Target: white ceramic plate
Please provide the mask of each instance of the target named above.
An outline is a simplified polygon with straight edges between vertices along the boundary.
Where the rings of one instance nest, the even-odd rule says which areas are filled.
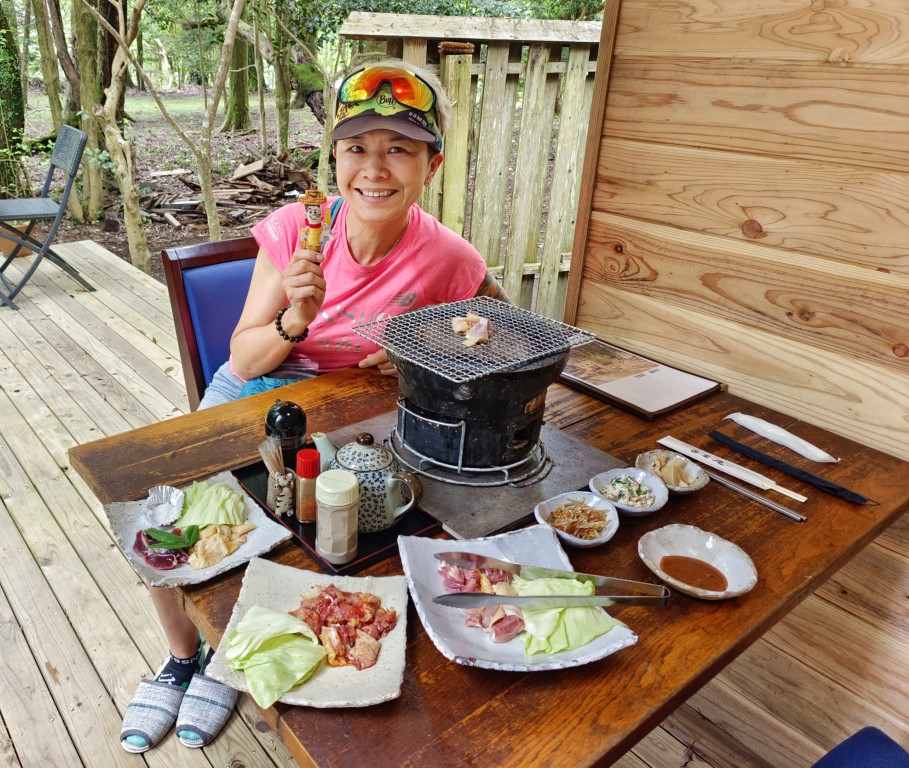
[[[751,590],[757,582],[757,571],[751,558],[738,546],[716,535],[690,525],[672,524],[646,533],[638,540],[638,552],[642,560],[658,577],[678,590],[695,597],[708,600],[719,600],[738,596]],[[727,590],[720,592],[701,589],[681,582],[662,571],[659,565],[662,558],[667,555],[681,555],[701,560],[715,567],[723,573],[728,583]]]
[[[253,557],[264,554],[291,537],[291,531],[270,519],[256,502],[243,490],[234,476],[228,472],[222,472],[208,479],[212,483],[223,483],[242,495],[247,514],[247,521],[257,526],[247,536],[247,541],[233,553],[209,568],[193,569],[187,564],[182,564],[171,570],[162,570],[151,567],[138,555],[134,553],[133,547],[138,530],[156,527],[146,516],[146,500],[108,504],[104,508],[116,539],[133,568],[153,586],[170,587],[202,583],[215,576],[247,562]]]
[[[432,598],[444,592],[438,568],[441,563],[434,556],[435,552],[454,551],[468,551],[514,562],[564,570],[573,570],[570,561],[560,546],[554,530],[549,526],[538,525],[491,537],[467,540],[439,540],[422,537],[398,536],[398,545],[409,590],[419,616],[431,640],[446,658],[464,665],[504,671],[541,671],[579,666],[601,659],[637,642],[637,634],[621,624],[583,647],[563,653],[528,656],[524,653],[522,633],[507,643],[497,644],[490,642],[487,632],[465,626],[465,615],[461,610],[435,604]]]
[[[683,468],[685,473],[694,480],[687,486],[676,486],[666,483],[668,489],[675,493],[691,493],[704,487],[709,481],[709,477],[701,467],[684,455],[664,449],[658,449],[640,454],[636,457],[635,466],[640,469],[656,474],[654,467],[654,462],[658,457],[665,456],[669,460],[678,457],[685,462]]]
[[[639,484],[648,486],[654,496],[654,501],[651,505],[644,507],[627,504],[606,498],[622,513],[628,516],[642,516],[651,514],[662,508],[668,502],[668,489],[660,477],[644,470],[633,467],[626,467],[613,469],[596,475],[589,481],[589,487],[592,492],[605,497],[601,489],[609,485],[614,478],[626,475]]]
[[[331,667],[324,664],[305,682],[283,695],[278,701],[288,704],[321,708],[370,706],[399,697],[404,673],[406,638],[407,592],[404,577],[355,577],[321,574],[278,564],[256,557],[247,566],[239,596],[224,634],[224,638],[208,667],[208,675],[240,691],[248,691],[244,672],[231,670],[221,652],[237,624],[250,608],[257,606],[277,611],[290,611],[298,608],[302,597],[311,595],[312,587],[333,584],[343,591],[368,592],[379,596],[383,607],[397,611],[397,624],[382,640],[377,664],[364,670],[356,670],[353,666]]]
[[[606,526],[600,531],[600,535],[593,539],[582,539],[552,526],[559,538],[569,545],[581,548],[588,548],[598,546],[607,542],[612,539],[619,527],[619,521],[618,514],[614,505],[597,494],[591,492],[577,491],[562,494],[537,504],[534,509],[534,514],[538,522],[545,525],[550,525],[549,519],[553,511],[568,502],[578,500],[582,502],[589,508],[600,510],[605,516]]]

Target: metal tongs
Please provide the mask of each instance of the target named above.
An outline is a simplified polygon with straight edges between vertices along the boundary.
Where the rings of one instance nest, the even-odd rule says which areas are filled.
[[[670,591],[666,586],[603,576],[518,564],[475,553],[465,552],[435,552],[435,559],[465,568],[498,569],[527,579],[550,578],[560,578],[591,583],[596,587],[626,591],[632,594],[598,594],[587,596],[565,595],[537,596],[516,596],[491,594],[480,592],[466,592],[445,594],[434,597],[433,602],[441,605],[466,609],[507,604],[531,610],[586,606],[635,605],[664,605],[669,601]]]

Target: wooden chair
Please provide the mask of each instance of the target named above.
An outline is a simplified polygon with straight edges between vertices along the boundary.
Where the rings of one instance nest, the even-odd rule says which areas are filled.
[[[250,283],[258,245],[252,236],[224,241],[186,246],[162,251],[162,258],[173,314],[190,409],[196,410],[207,386],[218,368],[228,359],[230,338],[242,311]]]
[[[30,278],[45,257],[72,277],[89,291],[96,290],[75,269],[51,248],[59,226],[65,214],[68,198],[74,184],[87,139],[87,133],[64,124],[59,130],[50,160],[50,167],[38,198],[29,198],[0,200],[0,236],[15,242],[15,247],[0,267],[0,302],[14,309],[19,309],[13,300]],[[12,283],[4,273],[23,248],[33,251],[37,256],[16,284]],[[52,199],[48,194],[57,169],[61,169],[67,180],[59,201]],[[42,241],[31,235],[37,221],[52,219],[49,229]],[[27,222],[26,230],[22,231],[11,224],[15,221]]]

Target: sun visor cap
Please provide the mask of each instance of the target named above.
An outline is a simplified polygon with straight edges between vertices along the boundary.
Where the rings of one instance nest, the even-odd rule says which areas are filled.
[[[390,130],[412,139],[430,144],[438,151],[442,150],[443,141],[434,110],[423,111],[400,104],[392,98],[387,87],[383,86],[371,99],[354,104],[339,104],[336,116],[336,122],[332,134],[332,141],[354,137],[375,130]]]

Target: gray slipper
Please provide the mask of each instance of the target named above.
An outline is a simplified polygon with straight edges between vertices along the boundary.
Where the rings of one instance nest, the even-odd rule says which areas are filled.
[[[121,744],[125,750],[131,753],[142,753],[154,746],[168,733],[176,721],[186,690],[182,687],[151,680],[142,680],[139,685],[125,713],[120,734]]]
[[[192,679],[179,708],[176,729],[179,741],[187,747],[196,748],[203,747],[209,744],[221,730],[229,717],[237,698],[237,691],[208,677],[196,673]]]

